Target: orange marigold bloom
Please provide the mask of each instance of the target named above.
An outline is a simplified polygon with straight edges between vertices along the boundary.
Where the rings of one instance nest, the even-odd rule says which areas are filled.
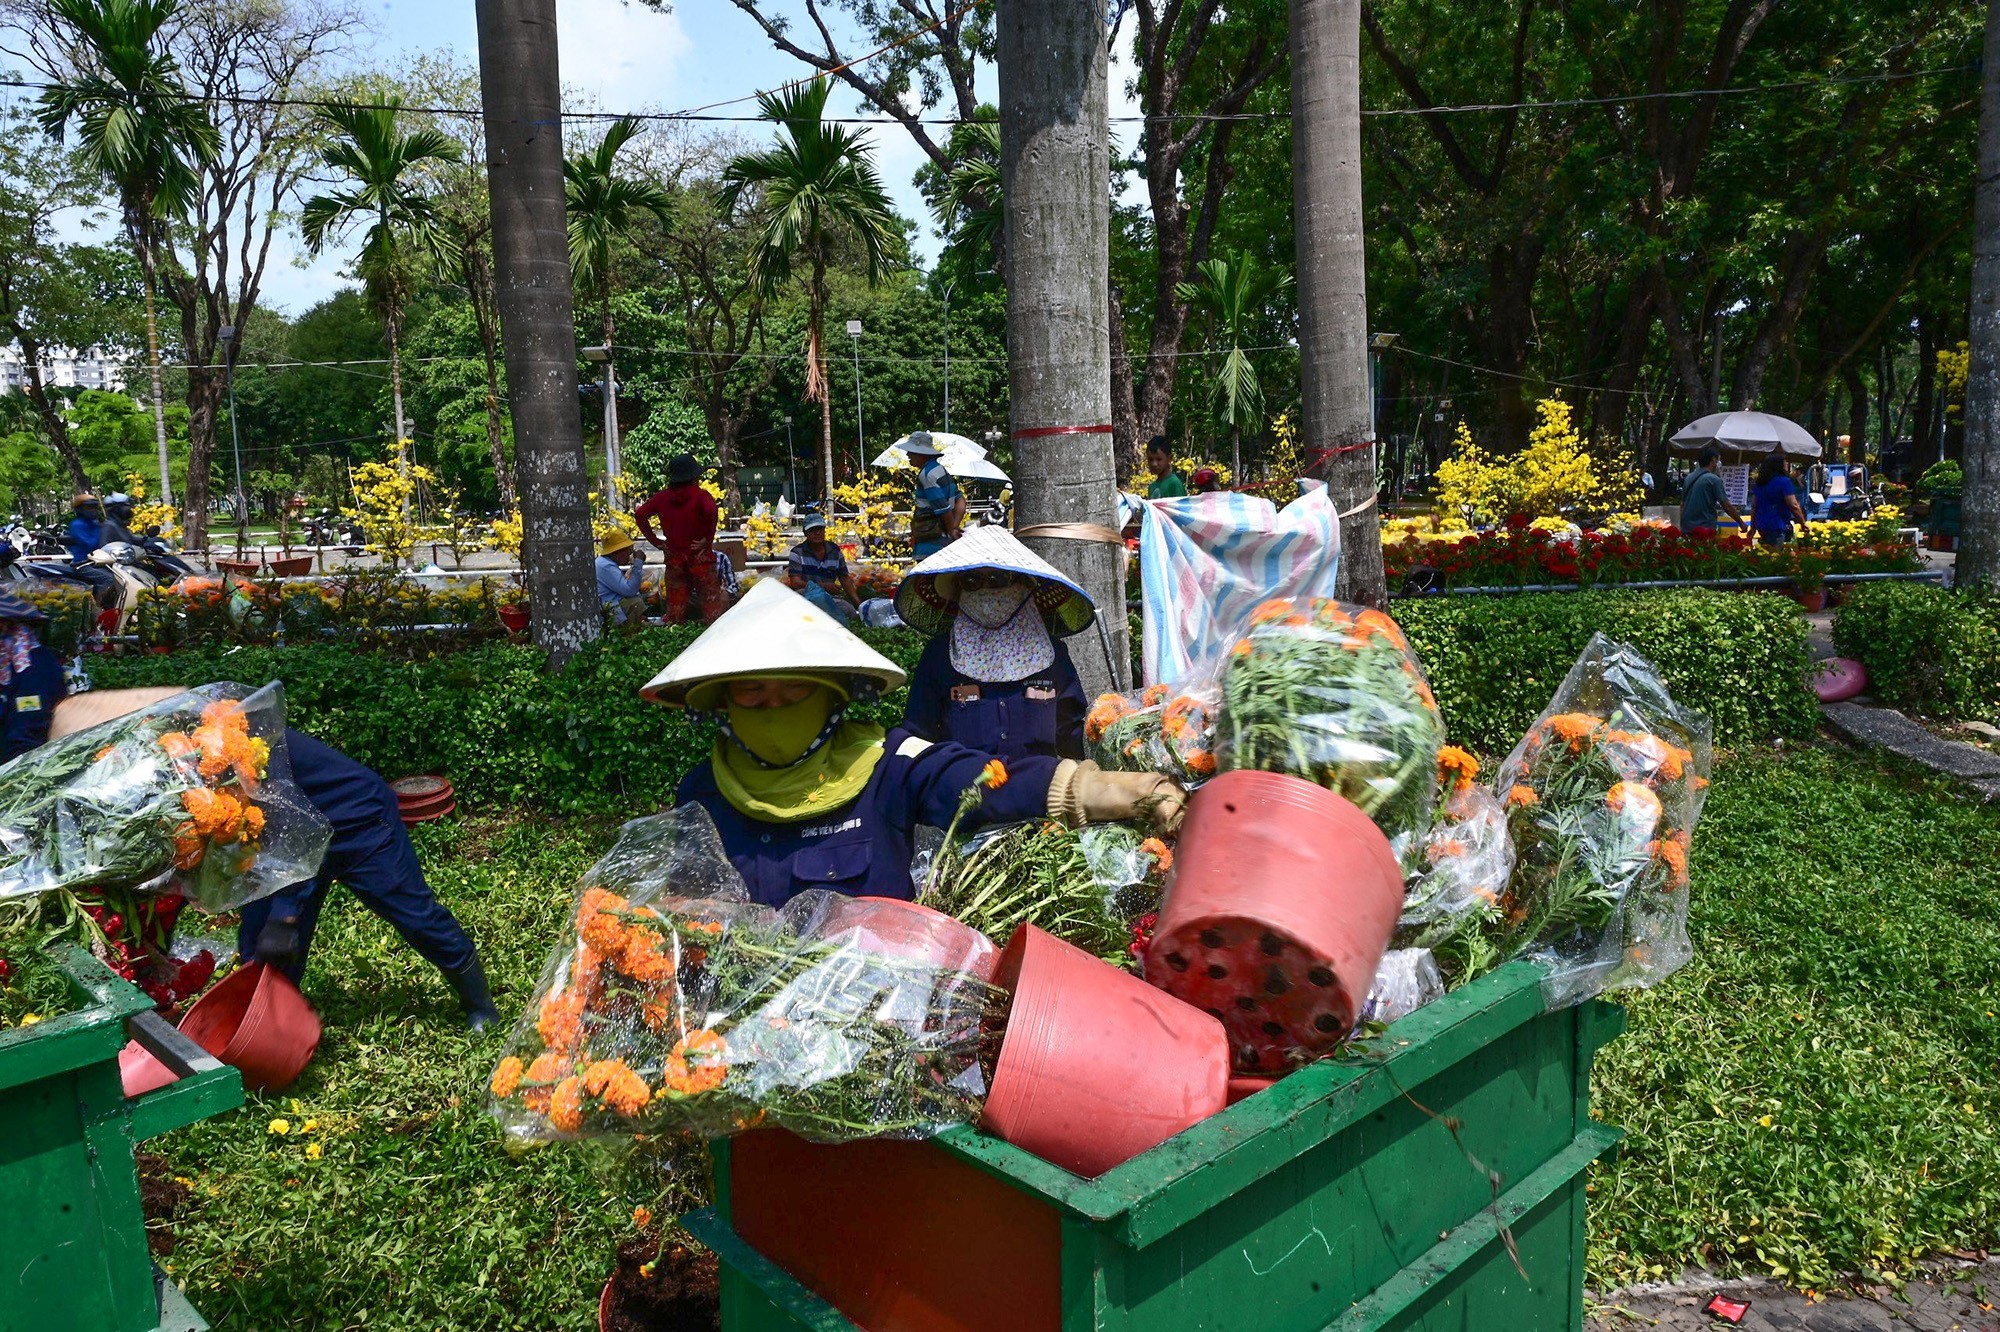
[[[1581,750],[1584,744],[1598,735],[1604,728],[1603,720],[1587,714],[1574,713],[1557,715],[1549,720],[1549,728],[1574,751]]]
[[[1127,700],[1120,694],[1108,693],[1099,696],[1093,703],[1086,716],[1085,727],[1086,738],[1093,742],[1099,740],[1110,727],[1132,710]]]
[[[238,840],[243,834],[245,822],[244,806],[230,793],[197,786],[182,793],[182,803],[192,817],[194,832],[211,843],[226,844]]]
[[[1158,683],[1145,687],[1141,696],[1141,705],[1147,707],[1155,706],[1166,699],[1170,691],[1168,686]]]
[[[1347,624],[1351,619],[1344,607],[1335,599],[1314,599],[1312,609],[1314,617],[1322,623],[1335,626]]]
[[[1004,762],[997,758],[989,760],[985,765],[978,780],[980,786],[990,789],[996,789],[1005,785],[1008,779],[1008,773]]]
[[[646,984],[657,984],[672,980],[676,973],[676,964],[672,955],[663,950],[663,939],[654,929],[633,926],[624,936],[624,946],[617,960],[618,969],[631,978]]]
[[[1447,745],[1440,748],[1438,755],[1438,764],[1441,783],[1451,790],[1469,789],[1480,770],[1479,760],[1459,746]]]
[[[1155,861],[1154,873],[1162,877],[1171,870],[1174,859],[1174,851],[1160,839],[1149,837],[1141,842],[1139,850],[1153,857]]]
[[[669,997],[664,995],[646,998],[642,1005],[642,1017],[648,1028],[656,1032],[664,1032],[672,1028],[675,1022],[675,1008]]]
[[[181,758],[198,752],[199,746],[184,732],[168,732],[159,737],[158,742],[163,751],[171,758]]]
[[[632,1214],[632,1219],[634,1226],[642,1230],[650,1226],[654,1216],[646,1206],[641,1205],[635,1207]]]
[[[196,831],[192,823],[184,823],[175,831],[173,864],[176,869],[189,870],[197,868],[205,857],[207,844]]]
[[[579,935],[602,955],[616,957],[623,952],[625,928],[618,914],[626,911],[629,905],[628,900],[601,888],[591,888],[582,895],[577,912],[577,927]]]
[[[525,1077],[527,1082],[548,1085],[566,1076],[572,1071],[573,1061],[565,1055],[551,1050],[538,1054],[528,1067]]]
[[[1261,603],[1252,612],[1249,622],[1252,626],[1260,625],[1283,618],[1294,611],[1294,603],[1289,598],[1274,598]]]
[[[1445,859],[1459,857],[1466,853],[1467,847],[1465,843],[1455,838],[1446,838],[1427,847],[1427,857],[1433,865]]]
[[[244,825],[246,838],[253,839],[260,837],[266,822],[263,810],[256,804],[246,802],[244,806]]]
[[[545,1045],[554,1050],[567,1051],[574,1048],[579,1038],[584,1005],[581,996],[575,994],[557,995],[553,994],[545,998],[538,1016],[537,1029]]]
[[[1624,813],[1631,810],[1638,821],[1649,823],[1656,822],[1663,811],[1658,796],[1652,789],[1640,783],[1621,781],[1613,785],[1606,794],[1607,805],[1615,812]]]
[[[1406,642],[1399,626],[1393,618],[1381,610],[1370,608],[1362,611],[1355,619],[1356,628],[1364,628],[1372,633],[1378,634],[1401,646]]]
[[[687,1096],[699,1095],[719,1087],[727,1076],[727,1047],[722,1037],[713,1031],[704,1029],[693,1033],[675,1045],[668,1058],[666,1089]]]
[[[601,1095],[602,1102],[614,1111],[628,1118],[636,1117],[650,1102],[652,1095],[651,1088],[639,1074],[620,1063],[608,1080]]]
[[[548,1121],[557,1131],[565,1133],[577,1133],[582,1128],[582,1092],[576,1077],[566,1077],[559,1082],[552,1091],[547,1113]]]
[[[1668,890],[1685,886],[1688,880],[1687,850],[1678,842],[1670,838],[1652,841],[1648,846],[1649,853],[1669,870]]]
[[[1510,787],[1505,804],[1510,807],[1533,807],[1540,803],[1539,796],[1535,789],[1529,786],[1517,783]]]
[[[1190,751],[1183,760],[1183,764],[1189,773],[1198,776],[1208,776],[1215,772],[1217,764],[1212,752],[1198,749]]]
[[[523,1060],[515,1056],[508,1056],[500,1060],[493,1073],[489,1084],[492,1095],[501,1099],[511,1097],[518,1088],[524,1074]]]

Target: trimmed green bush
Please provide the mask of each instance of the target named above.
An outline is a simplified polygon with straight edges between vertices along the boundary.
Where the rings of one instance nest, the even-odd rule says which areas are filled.
[[[562,672],[544,674],[537,650],[495,642],[431,660],[400,660],[339,645],[194,650],[93,661],[98,688],[236,680],[253,686],[275,678],[285,685],[290,722],[389,776],[442,772],[472,804],[528,807],[572,813],[624,812],[670,804],[678,779],[708,752],[714,732],[679,712],[641,701],[637,690],[695,638],[698,629],[681,625],[610,637],[578,654]],[[1804,628],[1791,603],[1781,598],[1710,592],[1649,591],[1398,602],[1395,610],[1428,670],[1454,741],[1492,753],[1507,751],[1526,730],[1596,629],[1633,643],[1655,661],[1678,698],[1712,715],[1720,744],[1808,732],[1818,717],[1805,681]],[[911,631],[861,631],[864,640],[909,670],[923,642]],[[898,690],[856,714],[891,724],[902,715],[906,695]]]
[[[1443,711],[1452,742],[1489,753],[1507,753],[1543,708],[1595,631],[1633,645],[1657,666],[1676,700],[1710,715],[1717,745],[1736,746],[1776,737],[1809,734],[1818,722],[1817,702],[1807,685],[1806,625],[1792,600],[1776,595],[1693,589],[1410,599],[1390,606],[1422,661]]]
[[[1836,613],[1833,634],[1838,652],[1862,663],[1868,675],[1870,693],[1886,702],[1925,714],[1989,720],[2000,714],[2000,602],[1989,596],[1913,583],[1859,584]]]

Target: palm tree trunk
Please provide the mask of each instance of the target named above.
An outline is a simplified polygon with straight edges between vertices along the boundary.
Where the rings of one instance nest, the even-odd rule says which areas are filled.
[[[823,324],[826,296],[824,281],[825,265],[823,248],[816,235],[813,242],[813,275],[809,294],[808,365],[806,387],[809,398],[816,391],[821,410],[822,509],[831,504],[835,482],[830,390],[824,360]]]
[[[617,380],[615,369],[615,325],[612,304],[612,291],[607,269],[603,301],[602,322],[603,345],[606,350],[604,424],[607,468],[606,481],[607,502],[614,510],[626,507],[622,490],[622,458],[616,406]]]
[[[1289,0],[1293,80],[1293,151],[1304,436],[1308,466],[1323,480],[1340,516],[1341,547],[1338,586],[1341,597],[1371,605],[1383,604],[1385,593],[1373,447],[1370,437],[1366,294],[1361,186],[1359,79],[1359,0]]]
[[[400,367],[400,333],[401,313],[399,299],[393,294],[385,321],[391,371],[392,407],[394,422],[394,447],[399,475],[407,481],[410,467],[405,424]],[[403,500],[403,518],[407,522],[410,516],[410,496],[406,490]]]
[[[1130,687],[1123,577],[1125,551],[1119,539],[1111,403],[1107,57],[1102,8],[1069,0],[1008,0],[996,8],[1003,182],[1010,421],[1015,442],[1019,523],[1026,543],[1080,585],[1102,611],[1111,651],[1079,650],[1076,664],[1087,694]],[[1073,539],[1035,533],[1041,525],[1103,529],[1111,540]]]
[[[2000,579],[2000,0],[1988,0],[1985,25],[1981,115],[1979,124],[1969,330],[1970,361],[1964,407],[1962,544],[1956,568],[1959,585],[1993,584]]]
[[[170,471],[170,456],[164,412],[160,340],[156,301],[156,270],[150,241],[142,236],[139,243],[144,285],[148,362],[161,490],[161,503],[172,505],[173,499]]]
[[[575,314],[572,274],[566,241],[556,0],[477,0],[476,8],[497,284],[522,490],[523,548],[535,640],[557,667],[603,632],[595,585],[588,479],[577,402]]]

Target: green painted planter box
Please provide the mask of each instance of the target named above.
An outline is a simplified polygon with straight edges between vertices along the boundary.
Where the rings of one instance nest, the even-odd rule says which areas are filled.
[[[61,962],[82,1007],[28,1028],[0,1032],[0,1281],[0,1332],[201,1332],[208,1327],[155,1268],[148,1253],[134,1157],[136,1143],[243,1104],[239,1072],[220,1064],[158,1016],[151,1000],[80,949],[71,951]],[[181,1076],[178,1081],[137,1099],[123,1096],[117,1055],[134,1038]]]
[[[1549,1011],[1535,967],[1513,963],[1416,1012],[1347,1058],[1308,1067],[1093,1181],[1081,1179],[993,1138],[960,1128],[927,1142],[814,1146],[786,1135],[750,1134],[716,1146],[717,1206],[683,1219],[722,1258],[725,1332],[980,1330],[1015,1332],[1374,1332],[1379,1329],[1579,1332],[1583,1324],[1586,1171],[1621,1135],[1589,1118],[1589,1075],[1596,1050],[1623,1030],[1623,1009],[1599,1002]]]

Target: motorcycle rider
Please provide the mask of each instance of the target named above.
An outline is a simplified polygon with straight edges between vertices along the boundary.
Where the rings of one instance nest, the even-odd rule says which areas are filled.
[[[131,527],[133,516],[133,503],[130,497],[122,492],[114,492],[103,499],[104,518],[100,531],[100,545],[122,542],[135,545],[140,544]]]
[[[116,577],[107,569],[91,563],[90,556],[106,542],[103,506],[95,495],[83,491],[76,496],[72,505],[74,514],[63,539],[70,555],[75,576],[90,585],[99,608],[109,609],[118,605],[119,593]]]

